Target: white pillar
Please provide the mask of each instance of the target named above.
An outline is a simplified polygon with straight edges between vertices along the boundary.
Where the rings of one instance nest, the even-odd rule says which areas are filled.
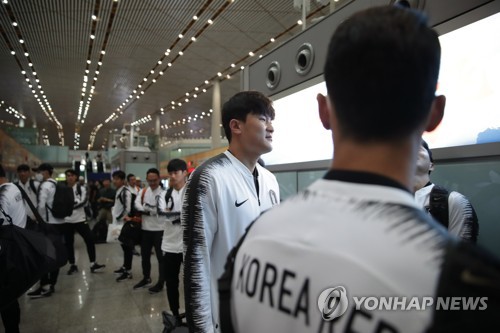
[[[160,134],[160,116],[158,113],[155,117],[155,135],[159,136]]]
[[[217,80],[215,80],[213,86],[213,90],[212,109],[213,111],[211,115],[211,144],[212,148],[217,148],[221,146],[221,139],[220,135],[221,131],[220,127],[221,121],[221,99],[220,82]]]

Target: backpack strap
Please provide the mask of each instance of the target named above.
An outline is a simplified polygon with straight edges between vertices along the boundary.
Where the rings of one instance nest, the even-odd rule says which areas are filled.
[[[256,220],[254,220],[246,229],[245,233],[240,239],[236,246],[232,249],[228,256],[224,267],[225,271],[218,281],[219,297],[219,314],[221,327],[221,331],[228,333],[233,333],[235,332],[232,321],[231,310],[231,285],[234,274],[234,267],[236,256],[251,227],[252,227]]]
[[[88,202],[88,196],[86,195],[85,199],[80,203],[74,206],[73,209],[77,209],[86,206]],[[82,192],[81,185],[77,183],[77,193],[80,197],[82,196]]]
[[[438,185],[434,185],[434,186],[430,193],[429,202],[429,213],[441,224],[448,229],[449,223],[449,209],[448,204],[449,192],[443,187]]]
[[[37,189],[36,187],[33,179],[30,179],[29,181],[29,185],[32,190],[36,195],[37,193]]]
[[[38,211],[34,206],[32,202],[25,191],[24,190],[18,183],[14,184],[17,186],[21,193],[23,197],[23,198],[28,205],[32,211],[37,221],[37,223],[45,223],[45,222]]]
[[[169,201],[172,197],[173,187],[169,187],[166,192],[165,198],[165,202],[167,206],[167,208],[171,211],[173,209],[174,205],[173,199],[170,207],[168,207],[168,203]]]
[[[46,205],[46,209],[47,221],[49,221],[49,217],[48,213],[49,209],[52,213],[52,208],[48,206],[47,202]],[[46,182],[49,182],[53,184],[56,190],[57,190],[57,182],[51,179],[47,179],[49,180],[46,180]]]

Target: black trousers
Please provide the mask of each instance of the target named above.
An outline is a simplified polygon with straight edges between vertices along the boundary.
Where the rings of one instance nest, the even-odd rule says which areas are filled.
[[[181,264],[183,260],[183,253],[175,253],[165,252],[163,255],[163,268],[166,285],[166,289],[168,301],[172,312],[174,316],[179,316],[179,276]]]
[[[128,271],[130,271],[132,267],[133,251],[133,247],[129,246],[126,245],[122,243],[121,246],[123,250],[124,256],[124,260],[123,267]]]
[[[21,312],[18,301],[17,299],[11,303],[6,307],[2,310],[0,312],[3,323],[5,329],[5,333],[19,333],[20,315]]]
[[[94,239],[93,235],[87,222],[85,220],[84,222],[74,223],[64,223],[64,235],[66,246],[68,253],[68,260],[70,264],[75,264],[74,238],[75,231],[78,232],[85,242],[90,263],[95,262],[96,258],[96,253]]]
[[[151,278],[151,252],[153,247],[154,247],[159,266],[159,283],[163,284],[162,264],[162,255],[161,246],[163,234],[163,231],[152,231],[142,230],[141,249],[142,269],[144,278]]]
[[[40,282],[40,286],[42,287],[48,285],[54,286],[57,282],[58,277],[59,273],[59,269],[56,270],[48,273],[41,277]],[[64,224],[52,224],[59,233],[60,237],[61,237],[63,242],[64,242],[64,232],[65,228]]]

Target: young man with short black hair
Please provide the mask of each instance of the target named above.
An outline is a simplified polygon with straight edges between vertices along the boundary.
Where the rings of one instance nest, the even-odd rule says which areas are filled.
[[[57,183],[57,181],[51,177],[54,170],[53,166],[47,163],[42,163],[34,170],[41,175],[43,180],[39,187],[37,208],[40,215],[47,223],[51,225],[52,232],[58,232],[61,238],[61,242],[63,242],[64,222],[64,218],[58,218],[54,217],[52,212]],[[34,298],[47,297],[54,293],[59,273],[59,269],[58,269],[48,273],[41,278],[39,288],[27,294],[29,297]]]
[[[112,174],[113,183],[116,189],[116,193],[114,203],[112,210],[113,221],[124,224],[126,222],[132,206],[132,193],[127,188],[125,184],[125,172],[118,170]],[[124,258],[122,267],[114,271],[115,274],[119,274],[116,280],[118,282],[132,278],[131,270],[132,268],[133,252],[133,247],[122,242],[121,245],[123,252]]]
[[[217,280],[223,272],[227,255],[251,222],[264,211],[279,203],[279,187],[274,175],[257,163],[260,156],[272,150],[272,138],[274,130],[272,124],[275,114],[271,100],[258,91],[244,91],[236,94],[223,104],[222,115],[222,123],[229,145],[227,151],[206,161],[193,172],[186,188],[181,216],[185,257],[184,268],[184,283],[186,307],[186,317],[190,331],[203,332],[219,332],[219,326]]]
[[[418,12],[385,5],[364,10],[341,22],[330,40],[324,73],[329,96],[317,95],[319,116],[324,128],[331,131],[335,149],[330,169],[325,176],[294,197],[288,199],[279,207],[264,214],[251,226],[235,255],[229,257],[225,276],[221,281],[221,307],[224,311],[223,332],[230,332],[229,325],[237,332],[459,332],[498,331],[498,307],[499,265],[496,259],[467,244],[457,243],[416,204],[412,193],[417,154],[421,144],[422,132],[436,129],[443,117],[445,97],[435,95],[440,63],[440,46],[437,33],[428,27],[426,17]],[[461,309],[468,309],[461,296],[478,296],[473,301],[479,304],[479,297],[487,297],[487,309],[464,311],[434,311],[439,296],[460,299]],[[431,298],[435,306],[422,306],[422,298]],[[384,297],[389,297],[390,305],[381,305]]]
[[[166,284],[168,303],[173,314],[179,326],[182,322],[179,312],[179,274],[183,256],[182,229],[180,222],[180,214],[187,176],[187,165],[185,161],[180,159],[173,159],[168,162],[167,168],[169,179],[169,187],[164,198],[160,198],[160,201],[165,200],[165,204],[160,205],[166,207],[166,220],[161,247],[163,255],[162,261],[163,267],[163,274]]]
[[[134,204],[137,211],[142,212],[141,252],[141,256],[143,279],[132,288],[136,289],[145,287],[151,284],[151,254],[153,247],[158,261],[159,271],[159,279],[156,285],[162,286],[164,282],[160,270],[162,266],[161,262],[162,258],[161,244],[165,222],[164,218],[158,215],[158,211],[164,211],[165,207],[160,204],[164,201],[160,200],[165,194],[160,184],[160,175],[158,169],[152,168],[146,172],[146,180],[149,186],[141,191],[137,196]],[[142,196],[142,191],[146,192]]]
[[[15,184],[22,188],[33,205],[36,209],[37,203],[37,195],[40,184],[41,183],[31,178],[31,168],[26,164],[22,164],[17,167],[17,175],[19,180]],[[36,222],[36,218],[28,203],[27,203],[25,199],[25,208],[27,215],[27,229],[33,228]]]
[[[68,259],[70,266],[70,268],[67,273],[69,275],[78,272],[78,268],[75,263],[74,240],[75,231],[78,232],[83,239],[85,243],[90,263],[90,270],[92,274],[106,266],[96,262],[96,251],[93,236],[89,227],[84,207],[87,203],[87,188],[78,182],[78,174],[74,169],[69,169],[65,171],[67,185],[73,189],[74,197],[74,205],[72,215],[65,218],[64,231],[65,244],[68,252]]]
[[[439,222],[453,235],[458,237],[463,240],[469,242],[476,243],[479,231],[479,226],[476,213],[470,202],[465,196],[458,192],[454,191],[449,191],[442,187],[431,182],[430,175],[434,168],[434,161],[432,156],[432,152],[426,142],[423,140],[418,154],[414,188],[416,202]]]

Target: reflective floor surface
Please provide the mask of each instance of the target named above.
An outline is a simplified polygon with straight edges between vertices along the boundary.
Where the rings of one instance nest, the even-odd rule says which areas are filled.
[[[140,256],[134,256],[133,260],[132,279],[121,282],[116,282],[117,275],[112,272],[122,266],[123,258],[121,247],[118,243],[102,244],[96,244],[97,261],[107,266],[99,272],[90,273],[90,266],[85,246],[78,233],[75,237],[75,247],[76,263],[79,269],[78,273],[67,275],[69,265],[64,266],[61,270],[55,289],[55,293],[49,297],[37,299],[30,299],[26,294],[19,298],[21,310],[21,319],[20,332],[25,333],[46,333],[114,332],[149,332],[160,333],[163,329],[161,312],[169,309],[165,288],[157,294],[150,294],[147,287],[133,291],[133,285],[142,279]],[[153,285],[158,280],[158,267],[156,256],[151,256]],[[181,314],[184,311],[182,277],[181,276],[180,299]],[[0,323],[0,332],[3,332],[3,325]]]

